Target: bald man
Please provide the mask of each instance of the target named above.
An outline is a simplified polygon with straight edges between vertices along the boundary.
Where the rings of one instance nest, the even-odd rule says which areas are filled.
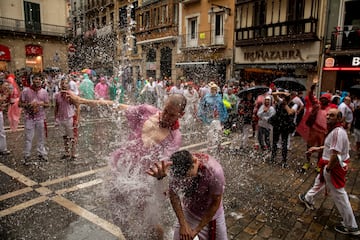
[[[314,197],[326,186],[337,208],[343,219],[342,224],[335,227],[335,231],[349,235],[360,235],[357,222],[356,222],[348,196],[345,190],[345,176],[347,172],[350,158],[349,153],[349,140],[346,131],[342,125],[342,114],[340,110],[336,109],[330,109],[326,115],[328,132],[324,142],[324,146],[316,147],[312,147],[307,151],[312,152],[324,150],[318,164],[321,169],[315,180],[313,187],[305,194],[299,194],[299,198],[309,209],[313,209],[314,201]]]
[[[351,126],[353,119],[353,110],[351,106],[351,98],[348,96],[347,95],[344,99],[344,100],[338,107],[338,108],[341,112],[343,117],[342,119],[344,126],[345,129],[349,129]]]

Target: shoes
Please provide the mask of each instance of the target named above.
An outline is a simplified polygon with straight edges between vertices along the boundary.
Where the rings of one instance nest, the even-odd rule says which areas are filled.
[[[314,210],[314,208],[313,204],[309,202],[305,199],[305,195],[303,194],[299,194],[298,196],[300,201],[305,204],[306,207],[311,210]]]
[[[225,130],[224,131],[224,135],[228,136],[231,132],[231,130],[227,129]]]
[[[62,154],[61,160],[64,160],[70,158],[70,155],[68,155],[64,154],[63,156]]]
[[[26,165],[30,165],[30,160],[29,162],[30,158],[29,156],[25,156],[21,161],[22,164],[28,166]]]
[[[360,235],[360,232],[358,228],[348,228],[342,225],[341,226],[337,226],[335,227],[335,231],[336,231],[343,234],[350,235]]]
[[[46,155],[38,155],[39,160],[42,161],[43,161],[47,162],[48,160],[48,156]]]
[[[3,151],[2,152],[1,150],[0,155],[6,156],[12,153],[10,152],[12,151],[6,150]]]
[[[289,167],[287,163],[285,162],[283,162],[281,166],[283,167],[281,168],[288,168]]]
[[[69,160],[71,161],[75,161],[77,158],[77,156],[75,155],[72,156],[71,155]]]
[[[304,169],[305,171],[309,169],[310,165],[310,163],[308,162],[306,163],[302,166],[303,171]]]

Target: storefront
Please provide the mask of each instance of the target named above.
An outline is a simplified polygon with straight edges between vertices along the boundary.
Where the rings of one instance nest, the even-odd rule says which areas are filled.
[[[9,66],[8,65],[11,60],[11,56],[10,51],[8,47],[4,45],[0,45],[0,71],[5,71],[9,70]]]
[[[287,44],[256,46],[236,48],[235,55],[234,74],[235,78],[240,80],[242,82],[255,82],[255,84],[269,84],[277,78],[284,76],[289,76],[308,79],[304,84],[307,86],[310,84],[311,80],[317,73],[317,69],[319,53],[319,42],[313,43]]]
[[[33,72],[42,72],[43,70],[43,49],[41,46],[37,45],[30,44],[25,46],[26,63],[25,66],[31,68]]]
[[[328,90],[332,91],[339,90],[344,90],[348,91],[351,86],[358,84],[360,84],[360,54],[355,54],[357,55],[352,54],[342,55],[338,55],[330,56],[326,56],[323,69],[322,86],[322,90]]]

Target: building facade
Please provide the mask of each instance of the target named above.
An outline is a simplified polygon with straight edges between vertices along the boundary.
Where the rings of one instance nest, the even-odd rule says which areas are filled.
[[[322,91],[328,91],[335,92],[335,90],[349,90],[352,85],[360,84],[360,16],[358,12],[360,8],[360,1],[350,0],[331,0],[328,9],[329,14],[326,21],[326,38],[323,50],[322,75],[321,87]]]
[[[233,0],[224,1],[208,0],[185,0],[180,3],[181,15],[180,13],[179,37],[178,47],[179,49],[178,59],[176,66],[180,71],[180,73],[189,80],[197,81],[216,81],[224,83],[231,78],[233,59],[234,16],[234,10],[235,4]]]
[[[304,85],[309,86],[314,78],[318,77],[319,72],[320,50],[323,37],[324,16],[326,9],[326,1],[318,0],[236,0],[235,52],[234,57],[234,76],[242,81],[268,84],[277,78],[284,76],[295,77],[303,80]]]
[[[136,70],[141,77],[147,77],[160,78],[169,77],[176,78],[175,65],[176,61],[179,21],[179,0],[144,0],[138,4],[135,12],[136,30],[135,28],[136,43],[141,59],[139,69]]]
[[[14,72],[24,70],[35,72],[41,72],[48,69],[58,69],[66,72],[68,69],[68,58],[67,54],[68,50],[67,37],[69,33],[69,16],[70,2],[65,0],[31,0],[27,1],[19,0],[4,0],[0,2],[0,71],[7,71]]]

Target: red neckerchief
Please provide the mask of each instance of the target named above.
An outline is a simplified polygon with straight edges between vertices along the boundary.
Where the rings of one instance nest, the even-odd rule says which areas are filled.
[[[328,131],[326,135],[327,135],[333,130],[338,127],[343,127],[343,124],[338,122],[333,126],[334,127],[328,128]]]
[[[168,128],[173,131],[179,129],[180,127],[180,125],[179,120],[176,120],[174,124],[170,127]],[[159,127],[161,127],[160,124],[161,118],[160,120],[161,116],[161,113],[159,113]]]
[[[33,86],[35,85],[31,85],[30,88],[34,91],[36,92],[40,90],[41,88],[40,86],[38,89]]]

